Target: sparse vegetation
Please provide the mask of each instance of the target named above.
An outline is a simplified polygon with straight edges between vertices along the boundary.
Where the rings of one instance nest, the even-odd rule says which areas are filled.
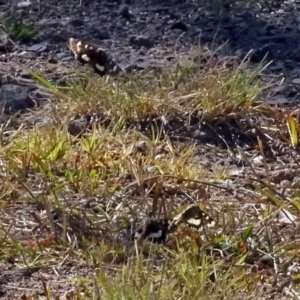
[[[33,27],[25,24],[15,23],[7,23],[6,25],[5,23],[5,28],[7,31],[9,35],[9,37],[15,40],[20,41],[25,41],[33,37],[37,32]]]
[[[50,110],[44,113],[53,120],[45,125],[11,130],[8,125],[2,127],[0,134],[1,196],[1,223],[0,232],[1,260],[26,272],[40,271],[61,274],[60,281],[66,285],[66,299],[267,299],[271,297],[283,299],[299,299],[298,274],[297,274],[299,239],[293,228],[293,221],[299,213],[299,188],[296,184],[288,187],[288,193],[281,192],[267,164],[280,143],[290,161],[297,155],[291,146],[296,146],[299,123],[292,111],[285,114],[264,102],[264,87],[260,79],[264,64],[251,71],[247,62],[217,57],[214,53],[199,53],[197,68],[190,60],[182,61],[164,72],[147,72],[118,79],[87,77],[83,83],[70,82],[67,88],[57,88],[35,73],[36,78],[56,96]],[[140,217],[152,209],[159,216],[159,208],[171,215],[186,203],[201,202],[217,222],[217,227],[205,230],[206,238],[201,238],[194,232],[182,227],[166,245],[132,244],[122,238],[121,233],[131,218]],[[80,116],[98,115],[99,121],[76,136],[70,135],[70,124]],[[39,276],[44,288],[40,295],[50,299],[56,299],[45,278]],[[233,175],[231,165],[240,160],[247,173]],[[264,167],[258,171],[253,161],[252,156],[258,157]],[[203,151],[208,153],[212,160],[205,164],[201,160]],[[211,158],[220,154],[223,158],[223,166]],[[291,140],[286,125],[286,120],[290,126]],[[26,299],[40,299],[31,297],[26,292]],[[295,159],[296,171],[299,166]]]
[[[37,30],[34,27],[23,22],[22,17],[18,17],[13,15],[11,16],[0,16],[0,23],[2,28],[9,38],[15,41],[20,41],[25,42],[29,40],[37,34]]]

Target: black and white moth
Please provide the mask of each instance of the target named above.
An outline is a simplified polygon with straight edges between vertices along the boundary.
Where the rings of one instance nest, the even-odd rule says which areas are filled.
[[[158,244],[167,242],[170,224],[170,220],[166,219],[161,219],[149,218],[144,224],[144,225],[139,228],[133,235],[133,239],[142,241],[147,239],[154,243],[158,243]]]
[[[165,243],[168,239],[168,234],[176,231],[181,224],[185,224],[190,227],[198,231],[202,231],[205,226],[210,228],[215,226],[215,222],[210,216],[200,209],[198,205],[191,205],[182,212],[174,217],[173,219],[156,219],[152,217],[147,219],[141,227],[136,231],[132,235],[132,239],[139,240],[145,240],[147,239],[155,243]]]
[[[75,57],[82,65],[87,64],[93,69],[96,74],[101,76],[110,75],[118,75],[122,70],[107,54],[103,49],[94,46],[84,42],[78,39],[70,38],[68,45]]]
[[[175,216],[172,220],[172,224],[170,230],[171,232],[176,230],[178,226],[179,226],[184,223],[188,225],[190,227],[198,230],[199,231],[203,230],[204,225],[205,226],[210,228],[215,226],[215,221],[206,213],[202,210],[200,209],[198,205],[192,205],[187,208],[181,213]]]

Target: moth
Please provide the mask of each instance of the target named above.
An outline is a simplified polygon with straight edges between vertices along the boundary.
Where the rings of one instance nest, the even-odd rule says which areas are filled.
[[[202,231],[205,226],[210,228],[215,226],[216,222],[207,214],[196,205],[191,205],[182,212],[174,217],[173,219],[158,219],[151,217],[145,220],[143,225],[136,231],[132,235],[132,239],[139,240],[143,240],[147,239],[155,243],[165,243],[168,239],[168,234],[176,231],[181,224],[185,224],[190,227],[198,231]]]
[[[71,50],[77,60],[83,65],[87,64],[93,69],[96,74],[100,76],[111,75],[117,75],[123,71],[107,54],[103,49],[99,48],[84,42],[78,39],[70,38],[68,44],[69,49]]]
[[[190,227],[198,230],[199,231],[203,230],[204,225],[205,226],[210,228],[215,226],[215,221],[206,213],[202,210],[200,209],[198,205],[192,205],[187,208],[181,213],[175,216],[172,220],[172,224],[170,230],[171,232],[175,231],[178,227],[179,226],[184,223],[188,225]]]
[[[147,239],[154,243],[158,243],[159,244],[164,243],[168,240],[168,236],[170,225],[170,220],[166,219],[162,219],[148,218],[144,223],[137,231],[133,233],[132,239],[136,240],[140,240],[142,241]]]

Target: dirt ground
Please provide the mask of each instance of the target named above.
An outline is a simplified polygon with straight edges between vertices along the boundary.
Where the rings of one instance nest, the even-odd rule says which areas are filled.
[[[30,23],[39,30],[37,35],[25,42],[18,43],[9,51],[0,53],[0,76],[3,84],[7,75],[15,84],[14,78],[30,81],[30,85],[34,85],[26,74],[31,69],[38,71],[54,83],[60,83],[64,75],[71,74],[78,66],[66,44],[68,38],[75,37],[103,47],[121,67],[130,69],[137,66],[144,69],[161,68],[190,52],[191,47],[201,46],[216,49],[226,42],[221,51],[222,55],[227,56],[235,55],[242,58],[251,50],[250,59],[254,65],[267,55],[267,60],[274,60],[266,71],[266,80],[275,79],[275,83],[269,93],[268,101],[295,107],[299,104],[298,78],[300,74],[300,3],[289,1],[283,3],[275,2],[268,6],[264,1],[246,4],[242,1],[238,1],[231,6],[220,6],[217,1],[167,0],[163,1],[151,0],[106,1],[86,0],[78,1],[43,0],[39,3],[33,2],[31,6],[22,10],[24,22]],[[50,282],[55,294],[62,296],[71,291],[74,286],[70,279],[78,277],[88,277],[96,272],[97,268],[92,270],[78,261],[74,261],[71,256],[66,255],[61,262],[59,257],[53,257],[53,261],[29,272],[27,268],[19,267],[17,262],[13,265],[6,261],[0,261],[0,299],[13,299],[36,292],[44,295],[43,285],[45,281]],[[290,157],[281,156],[276,158],[270,155],[268,163],[270,164],[270,178],[283,188],[287,183],[294,184],[300,181],[300,172],[298,167]],[[228,163],[226,145],[219,141],[210,145],[203,145],[212,140],[208,134],[200,143],[198,155],[199,163],[211,170]],[[242,177],[250,171],[249,167],[241,167],[241,162],[233,158],[228,169],[232,176],[231,181],[227,184],[241,186],[246,185]],[[250,134],[240,137],[239,146],[246,147],[256,136]],[[231,194],[220,190],[211,196],[215,202]],[[0,5],[1,12],[9,11],[12,1],[1,0]],[[257,172],[261,179],[266,176],[263,165]],[[42,101],[39,109],[30,113],[39,115],[44,108]],[[225,128],[228,135],[223,137],[230,142],[231,128]],[[282,74],[288,75],[289,81],[281,84]],[[219,135],[223,134],[224,128],[219,128]],[[253,162],[257,155],[253,152]],[[14,210],[14,214],[23,213]]]

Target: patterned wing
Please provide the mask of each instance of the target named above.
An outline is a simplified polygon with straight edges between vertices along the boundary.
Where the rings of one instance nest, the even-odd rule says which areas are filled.
[[[154,243],[163,243],[167,241],[168,237],[169,228],[170,224],[170,220],[166,219],[159,219],[151,218],[133,234],[132,238],[138,240],[142,241],[147,239]]]
[[[84,42],[74,38],[70,38],[68,46],[74,55],[77,60],[82,64],[87,64],[93,69],[95,73],[101,76],[108,75],[116,75],[122,72],[121,68],[107,55],[103,49],[97,48]]]
[[[191,205],[181,213],[177,215],[172,219],[162,219],[148,218],[140,228],[132,234],[132,239],[134,239],[142,241],[147,239],[154,243],[165,243],[168,239],[168,234],[176,231],[178,227],[182,224],[186,224],[190,227],[198,230],[199,231],[203,230],[203,226],[210,227],[215,227],[215,222],[210,216],[200,209],[198,205]]]
[[[179,226],[184,223],[188,225],[188,226],[198,230],[199,231],[203,230],[204,225],[205,226],[210,227],[214,227],[215,226],[215,222],[210,216],[200,209],[198,205],[191,205],[181,213],[174,217],[172,221],[172,225],[171,225],[169,230],[170,232],[174,232],[178,227]]]

